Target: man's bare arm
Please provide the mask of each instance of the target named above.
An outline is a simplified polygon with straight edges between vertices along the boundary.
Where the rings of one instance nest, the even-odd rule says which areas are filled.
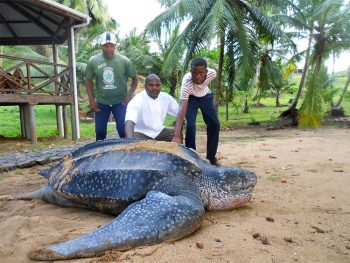
[[[131,138],[134,137],[134,131],[135,123],[133,121],[127,120],[125,123],[125,135],[127,138]]]
[[[138,78],[136,74],[133,78],[132,76],[131,86],[128,92],[127,96],[124,97],[123,103],[126,105],[130,102],[136,89],[138,85]]]
[[[174,136],[172,140],[174,142],[179,143],[183,143],[182,133],[182,129],[188,105],[188,99],[181,99],[179,105],[179,109],[178,114],[176,119]]]
[[[89,79],[87,79],[86,82],[86,88],[89,100],[89,107],[92,111],[97,112],[101,111],[100,110],[95,99],[94,93],[93,90],[94,88],[93,81]]]

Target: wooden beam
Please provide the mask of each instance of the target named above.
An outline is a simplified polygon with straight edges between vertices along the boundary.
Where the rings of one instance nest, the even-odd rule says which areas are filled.
[[[73,104],[73,98],[70,96],[65,96],[67,95],[62,96],[44,95],[29,95],[9,94],[1,94],[0,99],[0,106],[3,105],[10,105],[22,103],[37,104],[59,104],[63,105],[64,104]]]

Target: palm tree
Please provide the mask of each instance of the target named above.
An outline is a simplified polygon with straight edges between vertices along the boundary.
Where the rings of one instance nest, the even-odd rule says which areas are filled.
[[[158,71],[161,77],[165,82],[165,84],[169,86],[169,94],[175,97],[175,93],[182,71],[181,63],[183,58],[174,56],[172,61],[166,59],[169,55],[169,53],[174,51],[173,48],[176,43],[177,38],[180,32],[180,28],[178,24],[173,30],[168,30],[163,34],[161,38],[158,37],[154,39],[158,46],[160,52],[155,54],[156,58],[158,62],[157,63]],[[180,46],[179,50],[184,50],[185,47]]]
[[[90,22],[93,24],[97,22],[103,26],[103,27],[107,26],[110,21],[111,17],[108,15],[108,9],[107,4],[105,0],[54,0],[57,2],[61,4],[65,5],[82,13],[89,15],[92,21]]]
[[[133,28],[129,33],[124,39],[120,40],[120,44],[118,46],[118,51],[129,58],[133,63],[138,73],[142,75],[147,75],[152,72],[158,73],[154,71],[156,62],[155,58],[151,55],[150,50],[150,41],[143,34],[137,35],[136,32],[136,28]]]
[[[187,69],[189,60],[202,48],[210,46],[213,40],[217,41],[219,48],[219,55],[216,94],[216,102],[220,104],[221,86],[222,75],[224,68],[231,70],[239,66],[248,78],[253,78],[255,73],[254,61],[257,47],[256,42],[256,32],[263,32],[277,40],[284,34],[279,28],[263,11],[262,7],[272,2],[279,3],[279,1],[238,1],[223,0],[219,1],[215,0],[158,0],[162,6],[168,8],[146,26],[146,31],[151,35],[160,37],[165,28],[172,29],[175,25],[186,24],[176,40],[174,45],[169,52],[165,62],[170,64],[174,59],[177,61],[182,57],[184,58],[184,70]],[[186,46],[185,55],[179,47]],[[235,75],[229,74],[231,77]]]
[[[337,110],[340,106],[342,102],[347,91],[350,84],[350,66],[347,71],[347,79],[342,91],[342,92],[337,102],[333,105],[332,110]]]
[[[324,62],[332,52],[338,53],[349,48],[350,44],[349,26],[350,13],[349,6],[345,6],[342,0],[330,0],[326,1],[316,0],[302,0],[296,2],[296,5],[291,5],[292,9],[288,10],[288,15],[283,18],[285,23],[299,31],[299,35],[303,36],[308,39],[308,47],[296,56],[305,55],[305,60],[302,75],[296,95],[289,108],[280,115],[286,117],[298,118],[302,126],[319,126],[322,118],[322,96],[319,96],[318,90],[313,84],[318,84],[317,79],[317,75]],[[308,89],[299,113],[297,109],[297,105],[306,84]],[[307,78],[310,67],[314,76]]]
[[[261,97],[260,96],[263,92],[271,89],[275,91],[276,97],[276,107],[279,107],[280,105],[279,99],[280,95],[280,91],[284,85],[282,72],[279,68],[277,63],[269,56],[267,52],[264,52],[261,56],[261,64],[259,68],[258,83],[258,93],[259,91],[258,97]]]
[[[300,125],[306,127],[320,127],[324,113],[323,108],[323,99],[320,93],[320,87],[324,84],[319,81],[322,74],[321,69],[324,62],[333,52],[339,52],[350,48],[350,36],[349,32],[350,26],[350,6],[344,7],[342,0],[329,0],[321,3],[314,10],[313,18],[315,30],[313,34],[315,42],[313,48],[313,52],[311,57],[312,75],[309,82],[307,84],[308,89],[301,107],[298,118]]]

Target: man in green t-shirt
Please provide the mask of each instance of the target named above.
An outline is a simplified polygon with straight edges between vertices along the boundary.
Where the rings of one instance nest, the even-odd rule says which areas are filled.
[[[125,122],[126,106],[132,98],[134,92],[138,84],[137,72],[129,59],[115,52],[116,46],[116,38],[111,32],[104,32],[99,38],[99,42],[101,45],[102,52],[90,58],[87,64],[86,73],[86,87],[89,100],[89,106],[92,111],[94,111],[96,140],[105,140],[107,133],[107,124],[111,111],[116,121],[116,127],[120,138],[125,137]],[[129,78],[131,78],[131,86],[128,92],[127,88]]]

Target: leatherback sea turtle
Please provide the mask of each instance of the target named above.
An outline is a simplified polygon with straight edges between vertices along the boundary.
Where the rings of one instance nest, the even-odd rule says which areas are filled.
[[[48,178],[48,184],[36,191],[18,196],[17,199],[28,199],[39,198],[48,202],[63,206],[88,208],[118,215],[114,220],[90,233],[75,239],[34,249],[28,254],[29,258],[36,260],[54,260],[98,256],[109,250],[127,250],[137,246],[154,244],[179,239],[193,232],[200,226],[204,216],[205,209],[218,210],[235,208],[248,202],[251,198],[253,189],[257,181],[257,177],[253,172],[238,168],[213,166],[203,159],[194,151],[176,143],[171,143],[151,141],[142,141],[134,139],[112,139],[88,144],[75,151],[69,156],[42,174]]]

